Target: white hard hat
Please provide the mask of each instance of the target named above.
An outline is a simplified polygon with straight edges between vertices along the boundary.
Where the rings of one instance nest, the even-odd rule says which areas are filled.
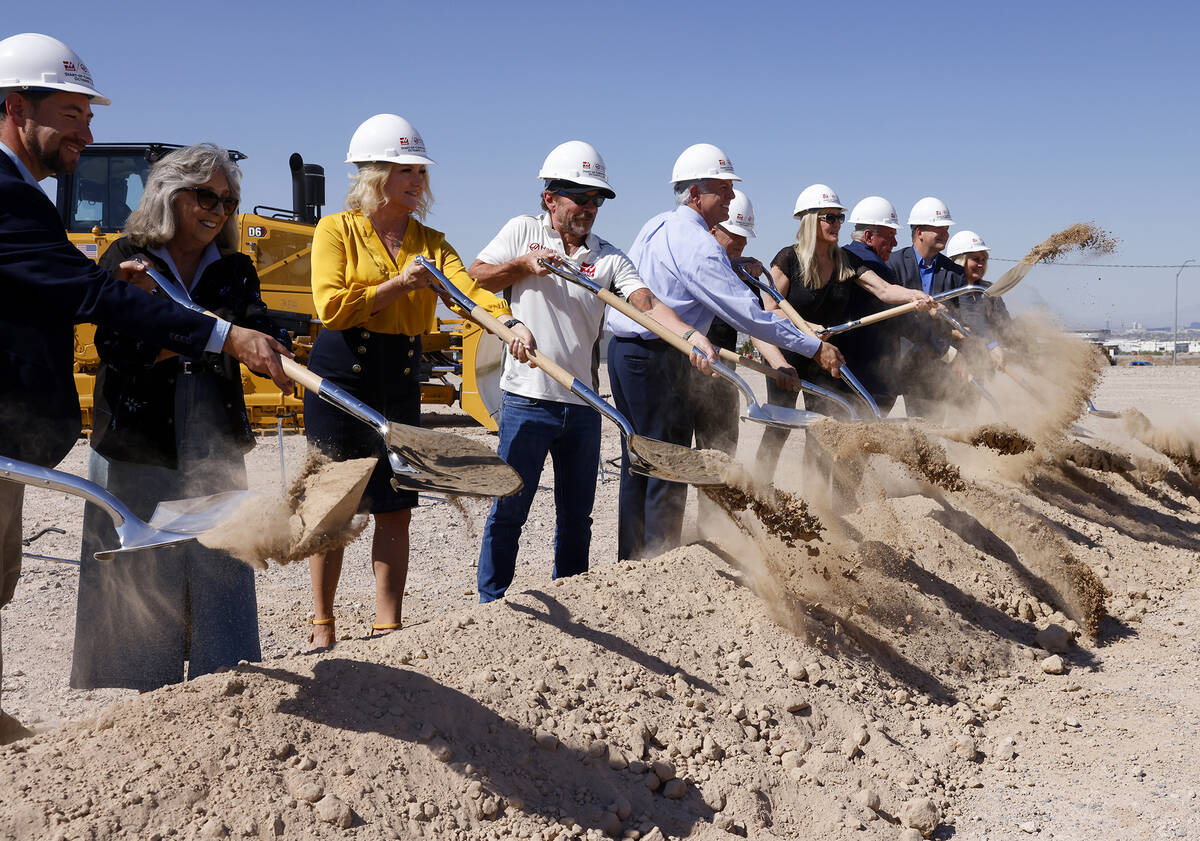
[[[795,218],[799,218],[806,211],[818,209],[832,209],[845,210],[836,193],[831,187],[823,184],[813,184],[803,190],[798,196],[793,214]]]
[[[90,71],[80,57],[66,45],[53,37],[36,33],[23,33],[0,40],[0,96],[13,92],[41,89],[83,94],[97,105],[111,105],[110,101],[95,89]]]
[[[849,218],[850,224],[886,227],[899,231],[898,215],[893,205],[885,198],[878,196],[869,196],[857,202],[850,214]]]
[[[593,187],[602,191],[610,198],[615,198],[615,193],[607,180],[604,160],[592,145],[583,141],[574,140],[563,143],[554,148],[546,158],[537,177],[547,180],[564,180],[587,187]]]
[[[950,237],[944,254],[951,258],[962,254],[982,251],[986,252],[990,250],[979,234],[969,230],[963,230]]]
[[[908,225],[925,225],[941,227],[947,227],[956,224],[951,217],[950,212],[946,204],[936,197],[925,197],[916,202],[912,208],[908,221]]]
[[[732,162],[722,149],[712,144],[700,143],[690,146],[682,152],[676,160],[672,172],[671,183],[701,179],[716,179],[738,181],[743,180],[735,174]]]
[[[730,233],[748,238],[755,238],[754,227],[755,223],[754,208],[747,195],[742,190],[734,189],[734,196],[729,206],[729,219],[718,224]]]
[[[401,164],[436,164],[426,154],[426,149],[423,139],[409,121],[395,114],[378,114],[361,123],[351,138],[346,163],[387,162]]]

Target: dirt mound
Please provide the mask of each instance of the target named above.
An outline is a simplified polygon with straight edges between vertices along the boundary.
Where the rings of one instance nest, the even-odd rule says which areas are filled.
[[[707,837],[718,829],[754,838],[853,837],[858,827],[885,824],[914,798],[928,795],[943,809],[945,780],[973,774],[971,761],[948,753],[932,759],[918,749],[907,718],[917,712],[930,731],[962,730],[950,708],[938,708],[885,674],[797,648],[795,636],[769,620],[737,569],[696,546],[648,562],[614,565],[549,588],[514,595],[502,602],[458,611],[435,623],[378,641],[344,644],[328,655],[253,665],[149,693],[86,722],[0,751],[3,788],[28,795],[0,803],[0,825],[21,838],[76,836],[84,826],[100,827],[104,837],[287,837],[440,838]]]

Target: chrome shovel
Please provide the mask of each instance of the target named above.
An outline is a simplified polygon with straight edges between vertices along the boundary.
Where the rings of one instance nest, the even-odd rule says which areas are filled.
[[[0,478],[21,484],[58,491],[82,498],[102,509],[112,520],[119,544],[117,548],[98,551],[94,557],[98,560],[110,560],[122,553],[183,543],[213,529],[234,517],[248,499],[259,494],[253,491],[237,490],[201,497],[163,502],[158,505],[149,523],[137,518],[126,505],[98,484],[68,473],[8,458],[0,458]]]

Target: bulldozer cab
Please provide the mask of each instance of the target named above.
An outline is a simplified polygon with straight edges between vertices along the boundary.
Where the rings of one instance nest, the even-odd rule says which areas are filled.
[[[69,234],[118,233],[123,229],[129,215],[140,201],[152,163],[179,145],[158,143],[110,144],[101,143],[88,146],[82,153],[75,173],[58,175],[56,202],[64,227]],[[232,152],[235,160],[244,158],[240,153]]]

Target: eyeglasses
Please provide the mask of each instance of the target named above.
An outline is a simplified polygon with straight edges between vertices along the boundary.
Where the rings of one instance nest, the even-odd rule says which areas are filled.
[[[838,225],[843,224],[846,218],[846,214],[844,213],[829,213],[819,214],[818,218],[831,225]]]
[[[183,188],[183,191],[192,192],[195,196],[198,206],[207,211],[212,211],[216,209],[218,204],[222,205],[226,215],[232,214],[238,206],[239,202],[238,198],[230,196],[223,197],[208,188],[196,186]]]
[[[598,208],[605,202],[606,197],[597,193],[587,194],[577,193],[561,190],[555,191],[555,193],[560,196],[567,197],[574,203],[580,207],[585,207],[589,205],[593,205]]]

